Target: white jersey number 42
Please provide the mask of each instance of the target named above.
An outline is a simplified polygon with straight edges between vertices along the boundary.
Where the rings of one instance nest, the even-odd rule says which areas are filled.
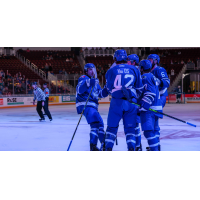
[[[122,88],[121,81],[121,77],[122,79],[121,75],[117,75],[114,82],[114,87],[117,89],[121,89]],[[131,74],[126,74],[124,77],[125,79],[130,78],[130,80],[125,86],[126,88],[131,85],[134,80],[134,76]]]

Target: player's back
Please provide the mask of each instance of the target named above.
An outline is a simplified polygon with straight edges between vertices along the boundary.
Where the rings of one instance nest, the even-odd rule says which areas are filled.
[[[142,87],[142,83],[140,74],[138,70],[133,66],[126,64],[119,64],[114,67],[108,70],[108,71],[106,74],[107,87],[113,98],[120,99],[125,97],[122,91],[122,86],[124,86],[128,89],[130,89],[133,95],[133,97],[137,98],[137,94],[136,89]]]

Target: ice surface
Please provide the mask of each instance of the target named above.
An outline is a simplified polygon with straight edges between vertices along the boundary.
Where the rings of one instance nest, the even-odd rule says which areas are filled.
[[[51,106],[49,107],[53,117],[53,121],[51,123],[46,116],[46,122],[38,122],[39,117],[34,107],[26,108],[0,109],[0,150],[3,151],[66,151],[80,116],[76,112],[75,105],[65,105],[61,106]],[[161,133],[161,147],[163,151],[200,151],[200,104],[168,104],[164,109],[165,113],[197,125],[196,128],[166,117],[160,121]],[[70,149],[72,151],[89,151],[89,136],[90,128],[83,116]],[[113,150],[118,151],[126,151],[127,149],[123,127],[121,120],[118,132],[118,146],[114,146]],[[109,104],[101,104],[99,107],[99,111],[104,121],[106,130],[107,125],[107,119]],[[146,139],[142,135],[142,139],[143,151],[147,145]]]

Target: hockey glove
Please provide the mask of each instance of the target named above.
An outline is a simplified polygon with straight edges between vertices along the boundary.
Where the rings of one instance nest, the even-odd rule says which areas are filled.
[[[131,97],[131,91],[126,89],[123,85],[122,87],[122,91],[124,95],[130,103],[137,103],[137,100],[136,99]]]
[[[93,87],[96,86],[99,82],[99,80],[98,79],[90,78],[92,79],[87,79],[86,81],[87,87],[91,87],[89,86]]]
[[[149,110],[149,109],[151,105],[148,103],[142,100],[141,101],[140,103],[141,107],[139,110],[141,111],[145,111]]]

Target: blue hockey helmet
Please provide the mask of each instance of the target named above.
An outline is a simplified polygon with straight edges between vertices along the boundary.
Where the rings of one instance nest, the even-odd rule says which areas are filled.
[[[97,78],[97,74],[95,65],[92,63],[87,63],[84,67],[84,72],[86,73],[87,72],[89,68],[93,69],[95,76],[95,78]]]
[[[127,54],[125,50],[121,49],[120,50],[116,50],[114,54],[114,60],[116,60],[118,62],[123,61],[127,61]]]
[[[160,57],[156,54],[151,54],[146,58],[149,59],[157,60],[158,65],[160,61]]]
[[[152,66],[151,61],[147,60],[143,60],[141,61],[140,61],[139,65],[140,69],[143,68],[144,70],[148,70],[152,68]]]
[[[134,54],[132,54],[128,56],[128,61],[131,61],[131,63],[136,62],[138,64],[139,63],[139,59],[138,55]]]

